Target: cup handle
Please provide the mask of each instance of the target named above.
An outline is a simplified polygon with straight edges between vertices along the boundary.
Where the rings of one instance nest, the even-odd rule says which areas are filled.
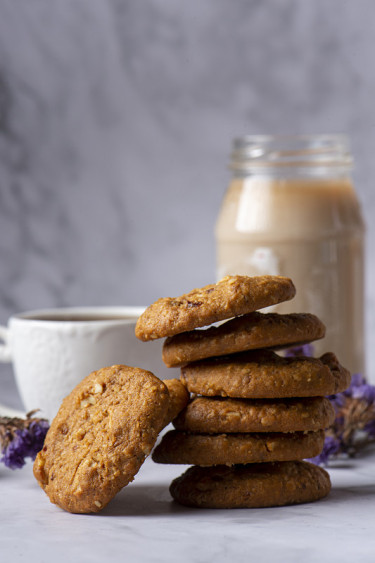
[[[0,325],[0,338],[3,342],[4,343],[0,343],[0,362],[6,363],[11,361],[11,352],[9,344],[9,331],[7,327]]]
[[[8,340],[9,340],[9,331],[7,327],[0,325],[0,339],[3,343],[0,342],[0,362],[6,363],[11,361],[11,352]],[[25,416],[25,412],[8,407],[4,405],[0,404],[0,416],[9,417],[19,417],[21,418]]]

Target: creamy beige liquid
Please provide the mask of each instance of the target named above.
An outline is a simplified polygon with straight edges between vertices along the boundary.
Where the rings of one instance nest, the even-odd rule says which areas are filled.
[[[234,179],[224,199],[216,227],[217,249],[217,278],[232,274],[260,275],[264,274],[283,275],[292,278],[297,290],[296,298],[273,309],[279,312],[310,312],[316,314],[326,324],[327,330],[326,338],[314,344],[314,356],[329,351],[335,352],[343,365],[353,372],[364,372],[363,263],[363,221],[354,189],[349,178],[321,179],[277,179],[259,176],[242,179]]]

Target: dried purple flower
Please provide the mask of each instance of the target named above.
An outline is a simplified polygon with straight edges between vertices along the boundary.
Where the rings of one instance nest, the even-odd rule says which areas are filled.
[[[367,384],[367,381],[363,374],[359,373],[354,373],[351,378],[351,382],[349,386],[344,392],[344,393],[349,394],[356,388],[362,385]]]
[[[337,455],[340,450],[340,442],[337,438],[330,436],[326,436],[322,452],[317,456],[308,460],[318,465],[326,465],[330,457]]]
[[[306,356],[310,357],[313,356],[313,346],[309,343],[293,347],[286,350],[285,355],[285,357],[293,357]]]
[[[351,396],[356,399],[362,399],[369,403],[373,403],[375,400],[375,387],[367,384],[362,384],[357,387],[352,389],[352,393]]]
[[[48,420],[33,417],[36,411],[32,411],[26,415],[26,419],[5,417],[0,417],[0,444],[2,456],[0,459],[6,466],[12,469],[22,468],[25,464],[25,458],[35,459],[37,453],[42,449],[45,437],[49,427]]]
[[[355,456],[358,452],[371,443],[375,442],[375,386],[367,383],[363,375],[358,373],[353,375],[350,386],[344,392],[328,397],[335,408],[336,417],[333,425],[327,431],[323,451],[320,456],[315,457],[312,461],[318,464],[325,464],[332,458],[340,454],[344,454],[351,457]]]
[[[327,431],[324,446],[321,454],[309,460],[317,464],[327,464],[330,459],[341,454],[355,456],[358,452],[369,444],[375,442],[375,386],[368,383],[361,373],[352,374],[351,384],[345,391],[328,397],[335,409],[336,417],[333,425]],[[289,348],[285,353],[285,357],[313,356],[313,346],[309,344]]]

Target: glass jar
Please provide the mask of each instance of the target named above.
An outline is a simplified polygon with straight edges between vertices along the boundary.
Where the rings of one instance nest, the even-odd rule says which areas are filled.
[[[314,344],[314,356],[330,350],[336,354],[343,365],[353,372],[364,372],[364,222],[351,178],[352,159],[347,137],[339,135],[315,136],[246,136],[234,140],[231,164],[233,176],[222,204],[216,226],[217,260],[217,278],[232,274],[258,275],[269,274],[291,277],[298,292],[293,300],[271,308],[278,312],[310,312],[316,314],[325,324],[327,329],[326,338]]]

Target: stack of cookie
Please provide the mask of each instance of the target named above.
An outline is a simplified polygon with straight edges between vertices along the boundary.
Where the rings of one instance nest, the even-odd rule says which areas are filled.
[[[193,395],[190,402],[174,421],[175,429],[166,434],[154,451],[153,460],[159,463],[180,463],[194,466],[171,484],[171,495],[179,502],[190,506],[223,508],[272,506],[311,501],[324,497],[330,490],[329,476],[323,469],[302,460],[320,454],[324,441],[324,429],[331,425],[335,415],[330,403],[324,396],[342,391],[349,385],[350,375],[330,352],[319,359],[307,357],[283,358],[275,350],[314,341],[325,336],[325,326],[312,314],[293,314],[259,313],[259,309],[293,298],[296,289],[290,279],[277,276],[248,277],[244,276],[230,276],[217,283],[176,298],[160,299],[148,308],[137,323],[136,334],[142,341],[167,336],[163,349],[163,359],[168,367],[182,366],[181,380]],[[201,329],[223,320],[222,325]]]

